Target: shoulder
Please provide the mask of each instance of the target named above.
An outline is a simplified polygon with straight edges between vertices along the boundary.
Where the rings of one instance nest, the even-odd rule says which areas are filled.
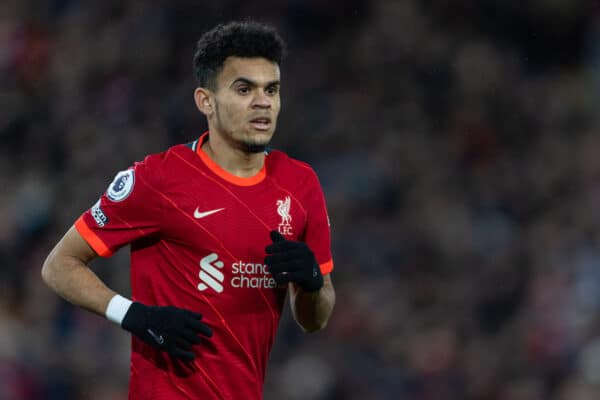
[[[153,172],[172,167],[173,163],[178,159],[188,157],[189,155],[193,155],[193,150],[185,144],[178,144],[167,149],[161,152],[146,155],[142,161],[135,161],[134,166],[135,170],[142,169]]]
[[[295,182],[304,185],[308,182],[314,184],[318,184],[318,178],[316,173],[312,166],[308,163],[291,157],[284,152],[277,150],[271,150],[267,157],[267,172],[269,176],[279,181]]]
[[[163,151],[146,155],[143,160],[134,162],[131,168],[134,173],[136,178],[142,179],[150,184],[158,186],[163,183],[167,184],[169,177],[178,175],[177,170],[182,168],[182,161],[194,154],[192,150],[184,144],[180,144],[171,147]]]

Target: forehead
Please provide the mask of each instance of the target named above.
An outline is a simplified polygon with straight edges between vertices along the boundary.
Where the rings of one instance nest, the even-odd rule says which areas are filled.
[[[223,67],[218,76],[217,80],[220,84],[229,85],[239,78],[244,78],[250,80],[259,84],[273,81],[280,80],[280,69],[277,63],[268,60],[264,58],[254,58],[228,57],[224,62]]]

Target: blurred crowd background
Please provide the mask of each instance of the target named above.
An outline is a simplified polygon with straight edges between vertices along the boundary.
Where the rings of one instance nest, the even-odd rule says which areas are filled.
[[[283,67],[283,108],[274,146],[312,164],[321,177],[331,217],[338,303],[329,326],[323,332],[303,336],[286,311],[267,373],[265,399],[448,400],[583,400],[600,398],[600,21],[600,2],[595,0],[395,0],[172,1],[163,0],[1,0],[0,15],[0,399],[126,399],[129,335],[101,318],[72,307],[49,291],[39,277],[45,255],[80,214],[94,203],[118,171],[149,154],[197,138],[207,125],[193,104],[192,53],[200,33],[220,22],[249,16],[275,25],[288,41],[290,53]],[[94,270],[114,288],[128,294],[128,250],[110,259],[95,261]]]

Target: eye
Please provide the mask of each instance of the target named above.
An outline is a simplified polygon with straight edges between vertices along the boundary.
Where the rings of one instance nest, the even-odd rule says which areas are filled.
[[[274,95],[278,93],[279,91],[279,87],[276,85],[272,85],[274,86],[270,86],[266,89],[266,93],[269,95]]]
[[[237,88],[237,92],[240,94],[245,95],[249,93],[250,92],[250,88],[247,86],[240,86]]]

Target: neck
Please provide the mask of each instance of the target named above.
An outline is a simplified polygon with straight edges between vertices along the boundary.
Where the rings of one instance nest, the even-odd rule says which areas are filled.
[[[243,178],[251,177],[257,174],[263,168],[265,155],[264,152],[249,152],[242,149],[235,148],[225,141],[220,134],[219,134],[210,129],[209,140],[202,144],[202,150],[216,163],[223,169],[236,176]]]

